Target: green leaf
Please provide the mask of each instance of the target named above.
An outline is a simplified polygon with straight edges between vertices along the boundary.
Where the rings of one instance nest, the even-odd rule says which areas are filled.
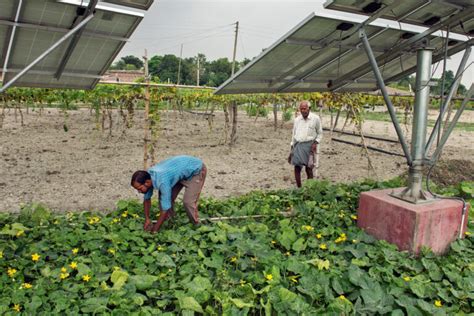
[[[307,246],[304,239],[302,238],[300,238],[293,244],[292,249],[297,252],[300,252],[306,249]]]
[[[287,250],[291,250],[293,243],[297,240],[297,236],[294,230],[288,227],[286,227],[277,235],[277,239],[280,244],[284,246]]]
[[[113,289],[118,290],[120,290],[127,281],[129,277],[129,275],[126,271],[120,270],[115,270],[111,275],[111,280],[114,285],[113,284]]]
[[[182,310],[191,310],[196,312],[203,313],[203,310],[201,306],[193,297],[186,296],[184,297],[178,297],[178,299],[179,305]]]
[[[38,308],[42,305],[42,301],[40,297],[36,296],[31,297],[31,301],[25,305],[25,310],[30,313],[35,313]]]
[[[298,295],[285,288],[281,287],[283,288],[280,288],[278,293],[279,295],[280,300],[284,302],[291,303],[297,299],[298,297]]]
[[[176,267],[176,264],[174,262],[171,257],[164,253],[160,252],[154,252],[153,254],[156,258],[156,262],[158,266],[163,267],[172,268]]]
[[[145,290],[151,288],[154,282],[158,280],[158,277],[151,275],[133,275],[129,278],[131,283],[135,285],[138,290]]]
[[[247,303],[240,299],[236,298],[230,298],[230,301],[236,306],[240,309],[247,307],[254,307],[254,304],[252,303]]]

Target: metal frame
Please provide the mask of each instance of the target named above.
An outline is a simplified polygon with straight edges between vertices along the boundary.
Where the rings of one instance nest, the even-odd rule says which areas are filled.
[[[70,58],[84,30],[85,29],[81,28],[75,33],[68,46],[64,54],[62,59],[59,64],[57,71],[54,76],[58,80],[59,80],[66,66],[66,65]],[[96,6],[99,0],[93,0],[89,2],[89,3],[82,16],[77,15],[73,23],[72,27],[76,26],[82,21],[94,12]]]
[[[4,82],[4,78],[7,70],[7,67],[9,60],[13,43],[15,37],[16,29],[17,25],[14,25],[11,32],[10,37],[9,43],[7,49],[5,57],[3,69],[1,79],[2,83]],[[19,0],[17,8],[17,11],[14,20],[16,24],[18,22],[20,13],[22,8],[23,0]]]
[[[18,80],[24,75],[32,68],[47,56],[55,49],[59,46],[70,37],[86,25],[94,16],[94,14],[91,14],[88,16],[72,29],[62,37],[48,49],[39,56],[21,71],[4,85],[0,89],[0,93],[4,92],[5,90]]]

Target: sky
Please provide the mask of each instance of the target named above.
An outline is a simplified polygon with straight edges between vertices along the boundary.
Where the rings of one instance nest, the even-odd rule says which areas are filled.
[[[210,60],[226,57],[232,60],[235,32],[235,23],[239,20],[239,28],[236,58],[239,62],[245,58],[251,59],[261,53],[262,49],[269,47],[291,29],[313,12],[320,12],[325,10],[323,6],[324,0],[224,0],[155,0],[142,21],[116,59],[128,55],[143,56],[146,48],[149,57],[156,55],[174,54],[179,57],[182,44],[182,58],[193,57],[202,52]],[[459,53],[447,61],[447,69],[456,72],[463,53]],[[463,77],[462,83],[467,86],[474,80],[474,65],[471,65]],[[442,65],[438,65],[434,77],[441,77]],[[473,53],[468,64],[474,61]],[[342,17],[349,14],[341,12]]]

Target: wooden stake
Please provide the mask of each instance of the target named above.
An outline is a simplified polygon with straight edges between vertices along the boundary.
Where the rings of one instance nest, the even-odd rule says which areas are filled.
[[[145,77],[145,84],[146,82],[145,91],[145,111],[144,116],[145,114],[144,123],[144,157],[143,161],[145,171],[148,167],[148,150],[150,122],[149,121],[150,98],[150,85],[149,87],[150,82],[149,78],[148,65],[147,51],[145,48],[145,53],[143,57],[144,61]]]

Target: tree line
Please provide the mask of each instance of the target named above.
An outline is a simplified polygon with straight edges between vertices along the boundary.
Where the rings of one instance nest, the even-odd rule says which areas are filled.
[[[196,57],[180,58],[172,54],[168,54],[163,56],[156,55],[150,58],[148,62],[148,66],[152,81],[157,82],[170,83],[188,85],[196,85],[213,87],[217,87],[230,78],[232,71],[232,62],[227,58],[220,58],[209,62],[204,54],[200,54]],[[133,55],[129,55],[121,58],[110,67],[111,70],[139,70],[143,68],[144,64],[143,60]],[[241,61],[236,61],[235,66],[235,71],[237,71],[251,61],[248,58]]]

